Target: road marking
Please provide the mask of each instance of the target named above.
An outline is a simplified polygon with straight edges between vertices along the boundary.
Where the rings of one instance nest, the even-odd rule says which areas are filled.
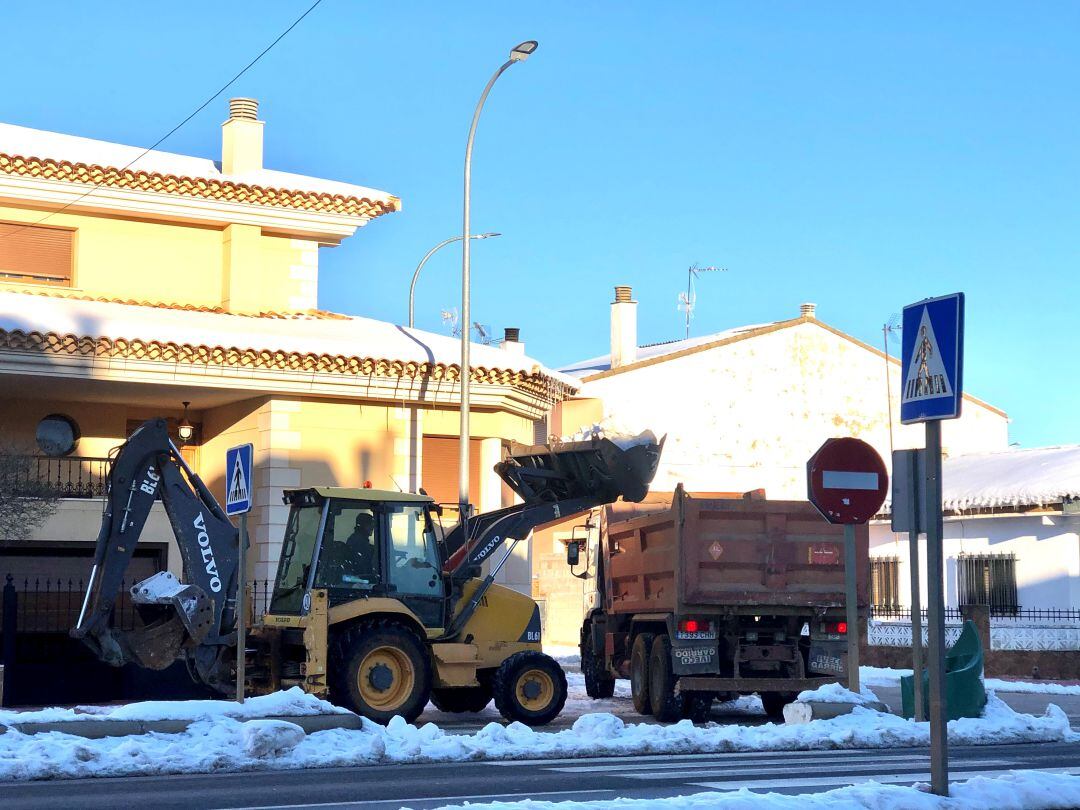
[[[730,776],[740,778],[758,774],[763,776],[794,772],[792,767],[779,764],[736,771],[732,769],[658,770],[643,772],[616,774],[628,779],[645,780],[684,780],[698,778]],[[837,770],[847,773],[864,772],[872,774],[884,771],[891,767],[899,769],[908,768],[923,770],[929,765],[924,757],[916,761],[886,763],[885,765],[871,764],[848,764],[838,762],[825,766],[821,766],[817,770]],[[1010,761],[996,760],[965,760],[963,766],[977,768],[999,768],[1012,765]],[[820,778],[843,778],[843,773],[838,775]],[[791,776],[790,779],[797,781],[799,777]]]
[[[613,789],[593,789],[591,790],[571,790],[532,792],[482,794],[408,798],[377,800],[365,800],[330,802],[252,806],[239,806],[232,808],[224,808],[220,810],[304,810],[308,808],[343,807],[390,805],[401,807],[405,803],[433,802],[446,803],[461,800],[483,799],[492,800],[507,798],[530,798],[573,794],[578,795],[602,793],[618,793]]]
[[[547,768],[545,770],[573,773],[589,773],[608,770],[629,771],[651,770],[657,767],[657,762],[634,764],[610,761],[602,764],[598,763],[586,766],[566,766]],[[844,765],[851,762],[873,761],[877,762],[895,760],[906,762],[911,762],[919,767],[926,766],[929,754],[884,754],[870,753],[868,754],[837,756],[837,765]],[[758,765],[759,760],[746,759],[745,761],[725,760],[712,760],[729,767],[746,765],[754,769],[761,767],[787,767],[800,764],[812,764],[818,767],[830,767],[820,758],[806,758],[799,756],[784,758],[783,763],[775,765],[764,764]],[[772,757],[763,763],[777,762]],[[668,765],[677,765],[681,763],[668,761]],[[709,762],[701,762],[698,767],[710,764]],[[999,764],[1007,764],[1004,760]]]
[[[929,781],[931,777],[929,771],[905,774],[885,774],[845,777],[795,777],[784,779],[771,779],[698,782],[688,783],[700,787],[720,791],[736,791],[744,788],[752,790],[759,789],[810,787],[837,787],[874,782],[880,784],[910,784]],[[990,770],[950,771],[950,782],[981,776],[1000,774],[1001,771]],[[1025,772],[1036,771],[1045,773],[1068,774],[1072,775],[1080,774],[1080,768],[1066,768],[1016,769]]]

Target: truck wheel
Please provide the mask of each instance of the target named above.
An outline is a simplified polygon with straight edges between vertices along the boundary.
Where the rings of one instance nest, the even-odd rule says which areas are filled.
[[[760,698],[764,707],[767,716],[771,719],[783,719],[783,707],[796,699],[798,693],[780,692],[767,692],[765,693],[760,693]]]
[[[638,713],[646,716],[652,713],[649,694],[650,683],[649,670],[649,659],[654,638],[654,634],[645,632],[636,636],[632,645],[630,664],[631,695],[634,707]]]
[[[396,622],[376,621],[352,630],[340,643],[338,660],[332,664],[330,683],[334,701],[380,724],[386,724],[396,714],[411,722],[419,716],[428,702],[431,686],[431,671],[427,651],[418,637],[411,631]]]
[[[709,721],[713,698],[711,693],[694,693],[682,694],[682,717],[690,720],[695,723],[703,723]]]
[[[587,623],[583,628],[580,648],[581,658],[581,668],[584,679],[586,692],[589,697],[595,699],[611,698],[614,693],[615,679],[611,677],[605,669],[603,656],[593,651],[590,641],[591,637],[591,625]]]
[[[491,687],[480,686],[456,688],[441,688],[433,689],[431,695],[431,701],[439,711],[453,713],[480,712],[490,703],[492,696]]]
[[[653,640],[649,662],[649,698],[653,716],[663,722],[672,722],[682,718],[682,696],[675,693],[676,677],[673,672],[670,640],[667,635],[659,635]]]
[[[519,721],[530,726],[545,725],[557,716],[564,706],[567,696],[567,684],[565,674],[557,662],[549,656],[535,651],[523,651],[510,656],[497,668],[493,681],[493,688],[495,704],[504,718],[510,721]]]

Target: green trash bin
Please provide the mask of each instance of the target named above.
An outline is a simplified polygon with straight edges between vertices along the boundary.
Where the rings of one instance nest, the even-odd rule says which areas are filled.
[[[955,644],[947,651],[945,659],[945,694],[947,719],[951,720],[963,717],[980,717],[987,700],[983,679],[983,651],[976,627],[970,619],[964,623],[962,631]],[[901,692],[903,717],[914,718],[914,675],[901,677]],[[923,685],[924,716],[929,717],[929,695],[928,674],[925,669],[922,673]]]

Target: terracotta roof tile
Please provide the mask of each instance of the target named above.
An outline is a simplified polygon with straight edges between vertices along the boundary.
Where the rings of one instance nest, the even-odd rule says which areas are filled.
[[[219,200],[229,202],[297,209],[350,216],[374,218],[401,209],[400,199],[393,197],[386,200],[249,184],[220,179],[184,176],[14,154],[0,153],[0,172],[39,179],[70,182]]]

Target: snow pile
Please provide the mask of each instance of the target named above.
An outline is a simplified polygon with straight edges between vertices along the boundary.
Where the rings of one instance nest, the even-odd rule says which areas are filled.
[[[609,415],[599,422],[589,425],[584,425],[575,433],[558,438],[560,442],[575,442],[590,441],[594,439],[607,438],[624,451],[638,445],[657,443],[657,438],[652,431],[639,425],[635,426],[623,421],[619,421]]]
[[[952,784],[948,799],[927,792],[926,786],[908,787],[870,782],[825,792],[797,795],[754,793],[746,789],[724,792],[706,792],[685,796],[662,798],[555,802],[530,800],[517,802],[470,803],[466,805],[444,805],[440,810],[541,810],[682,810],[801,810],[805,808],[828,808],[832,810],[987,810],[1046,810],[1080,807],[1080,776],[1036,771],[1011,771],[1000,775],[973,778]]]
[[[247,699],[243,704],[224,700],[148,701],[118,706],[77,706],[73,708],[54,708],[22,712],[0,710],[0,726],[28,722],[60,722],[70,720],[95,720],[100,719],[134,721],[179,720],[197,721],[207,719],[230,718],[236,720],[261,718],[271,716],[307,716],[321,714],[348,714],[348,711],[304,692],[297,686],[287,690]]]
[[[829,683],[812,690],[806,690],[798,694],[797,700],[803,702],[819,702],[850,703],[858,705],[864,705],[878,702],[877,696],[864,685],[860,685],[861,694],[857,694],[847,689],[838,683]]]
[[[768,724],[752,727],[725,725],[694,726],[688,719],[669,726],[650,724],[629,725],[610,713],[587,714],[577,719],[571,728],[551,733],[514,723],[506,726],[493,722],[474,734],[452,734],[431,723],[417,728],[395,717],[386,728],[364,721],[360,730],[333,729],[300,736],[285,723],[243,722],[223,714],[194,722],[185,732],[90,740],[56,732],[28,735],[12,730],[0,735],[0,780],[70,777],[332,767],[382,763],[416,763],[648,754],[668,754],[928,746],[930,726],[856,706],[851,714],[796,726]],[[949,738],[955,744],[1020,743],[1046,741],[1080,741],[1080,734],[1072,733],[1065,712],[1052,704],[1041,717],[1019,714],[991,694],[983,717],[949,722]]]
[[[1080,696],[1080,684],[1064,684],[1052,682],[1008,681],[991,678],[985,678],[984,683],[986,689],[1012,693],[1028,693],[1058,695]]]
[[[868,686],[899,688],[901,676],[913,675],[913,670],[882,667],[860,666],[860,684]]]

